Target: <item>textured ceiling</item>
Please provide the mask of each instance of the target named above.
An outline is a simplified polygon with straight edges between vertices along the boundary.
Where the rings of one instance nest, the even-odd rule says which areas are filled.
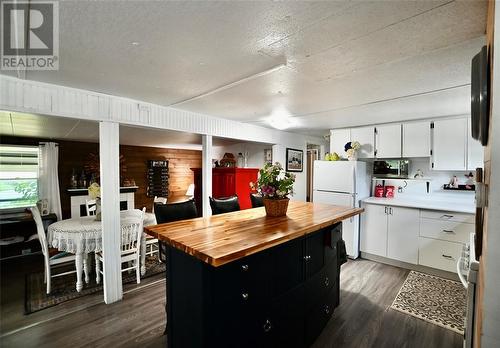
[[[267,126],[267,119],[274,109],[285,107],[296,119],[295,131],[321,135],[330,127],[381,122],[401,119],[394,103],[407,104],[406,118],[418,118],[468,112],[468,98],[463,98],[470,82],[470,60],[484,43],[486,15],[486,1],[361,1],[284,2],[87,2],[65,1],[60,3],[60,71],[27,72],[26,78],[86,89],[168,105],[183,101],[272,68],[283,62],[287,65],[204,97],[178,104],[174,107]]]

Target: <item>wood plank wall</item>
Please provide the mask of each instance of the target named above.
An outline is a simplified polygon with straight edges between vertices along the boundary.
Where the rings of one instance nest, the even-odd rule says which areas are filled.
[[[147,160],[169,160],[170,175],[169,184],[170,196],[180,196],[184,195],[188,187],[193,181],[193,173],[190,168],[201,168],[201,151],[193,150],[174,149],[121,145],[120,152],[125,158],[127,169],[126,178],[133,178],[139,188],[135,195],[135,208],[141,208],[145,206],[151,212],[153,198],[146,197],[147,179]],[[63,218],[70,218],[70,197],[66,191],[69,186],[73,167],[80,175],[89,153],[99,153],[99,143],[80,142],[52,139],[45,139],[1,136],[1,144],[28,145],[37,145],[41,141],[53,141],[59,143],[59,177]]]

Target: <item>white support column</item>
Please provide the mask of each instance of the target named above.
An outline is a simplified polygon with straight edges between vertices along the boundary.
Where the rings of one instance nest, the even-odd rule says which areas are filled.
[[[211,210],[209,202],[209,198],[212,194],[212,150],[213,152],[212,143],[212,135],[202,135],[202,195],[203,217],[207,217],[211,216]]]
[[[103,261],[104,276],[103,280],[104,294],[104,300],[107,304],[122,300],[121,250],[120,207],[120,193],[119,189],[120,185],[119,160],[119,124],[114,122],[102,121],[99,128],[100,168],[101,201],[102,221],[102,240],[104,263]]]

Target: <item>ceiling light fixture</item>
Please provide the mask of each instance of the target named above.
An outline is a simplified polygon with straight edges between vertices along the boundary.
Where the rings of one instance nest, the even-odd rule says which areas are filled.
[[[140,43],[136,41],[134,41],[130,43],[132,44],[130,45],[137,46],[140,44]]]
[[[278,107],[280,108],[275,109],[272,113],[268,120],[269,124],[274,128],[281,130],[292,127],[296,124],[295,120],[293,119],[287,109],[283,107]]]

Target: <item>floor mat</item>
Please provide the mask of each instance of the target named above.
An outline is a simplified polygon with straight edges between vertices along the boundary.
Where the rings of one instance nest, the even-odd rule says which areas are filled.
[[[466,289],[458,282],[418,272],[411,271],[408,275],[404,283],[391,306],[392,309],[414,316],[458,333],[463,334],[466,309]]]
[[[50,307],[57,305],[66,301],[103,291],[102,283],[97,285],[95,278],[95,268],[90,268],[92,271],[90,275],[90,282],[87,284],[84,283],[84,287],[81,292],[77,292],[75,288],[76,278],[76,274],[71,274],[64,276],[52,278],[51,283],[51,292],[48,296],[46,293],[46,286],[44,283],[44,273],[31,273],[26,276],[25,313],[28,314]],[[146,258],[146,273],[141,279],[153,276],[165,272],[165,264],[158,262],[157,258],[151,257]],[[126,272],[122,273],[122,284],[136,282],[136,277],[135,272]]]

